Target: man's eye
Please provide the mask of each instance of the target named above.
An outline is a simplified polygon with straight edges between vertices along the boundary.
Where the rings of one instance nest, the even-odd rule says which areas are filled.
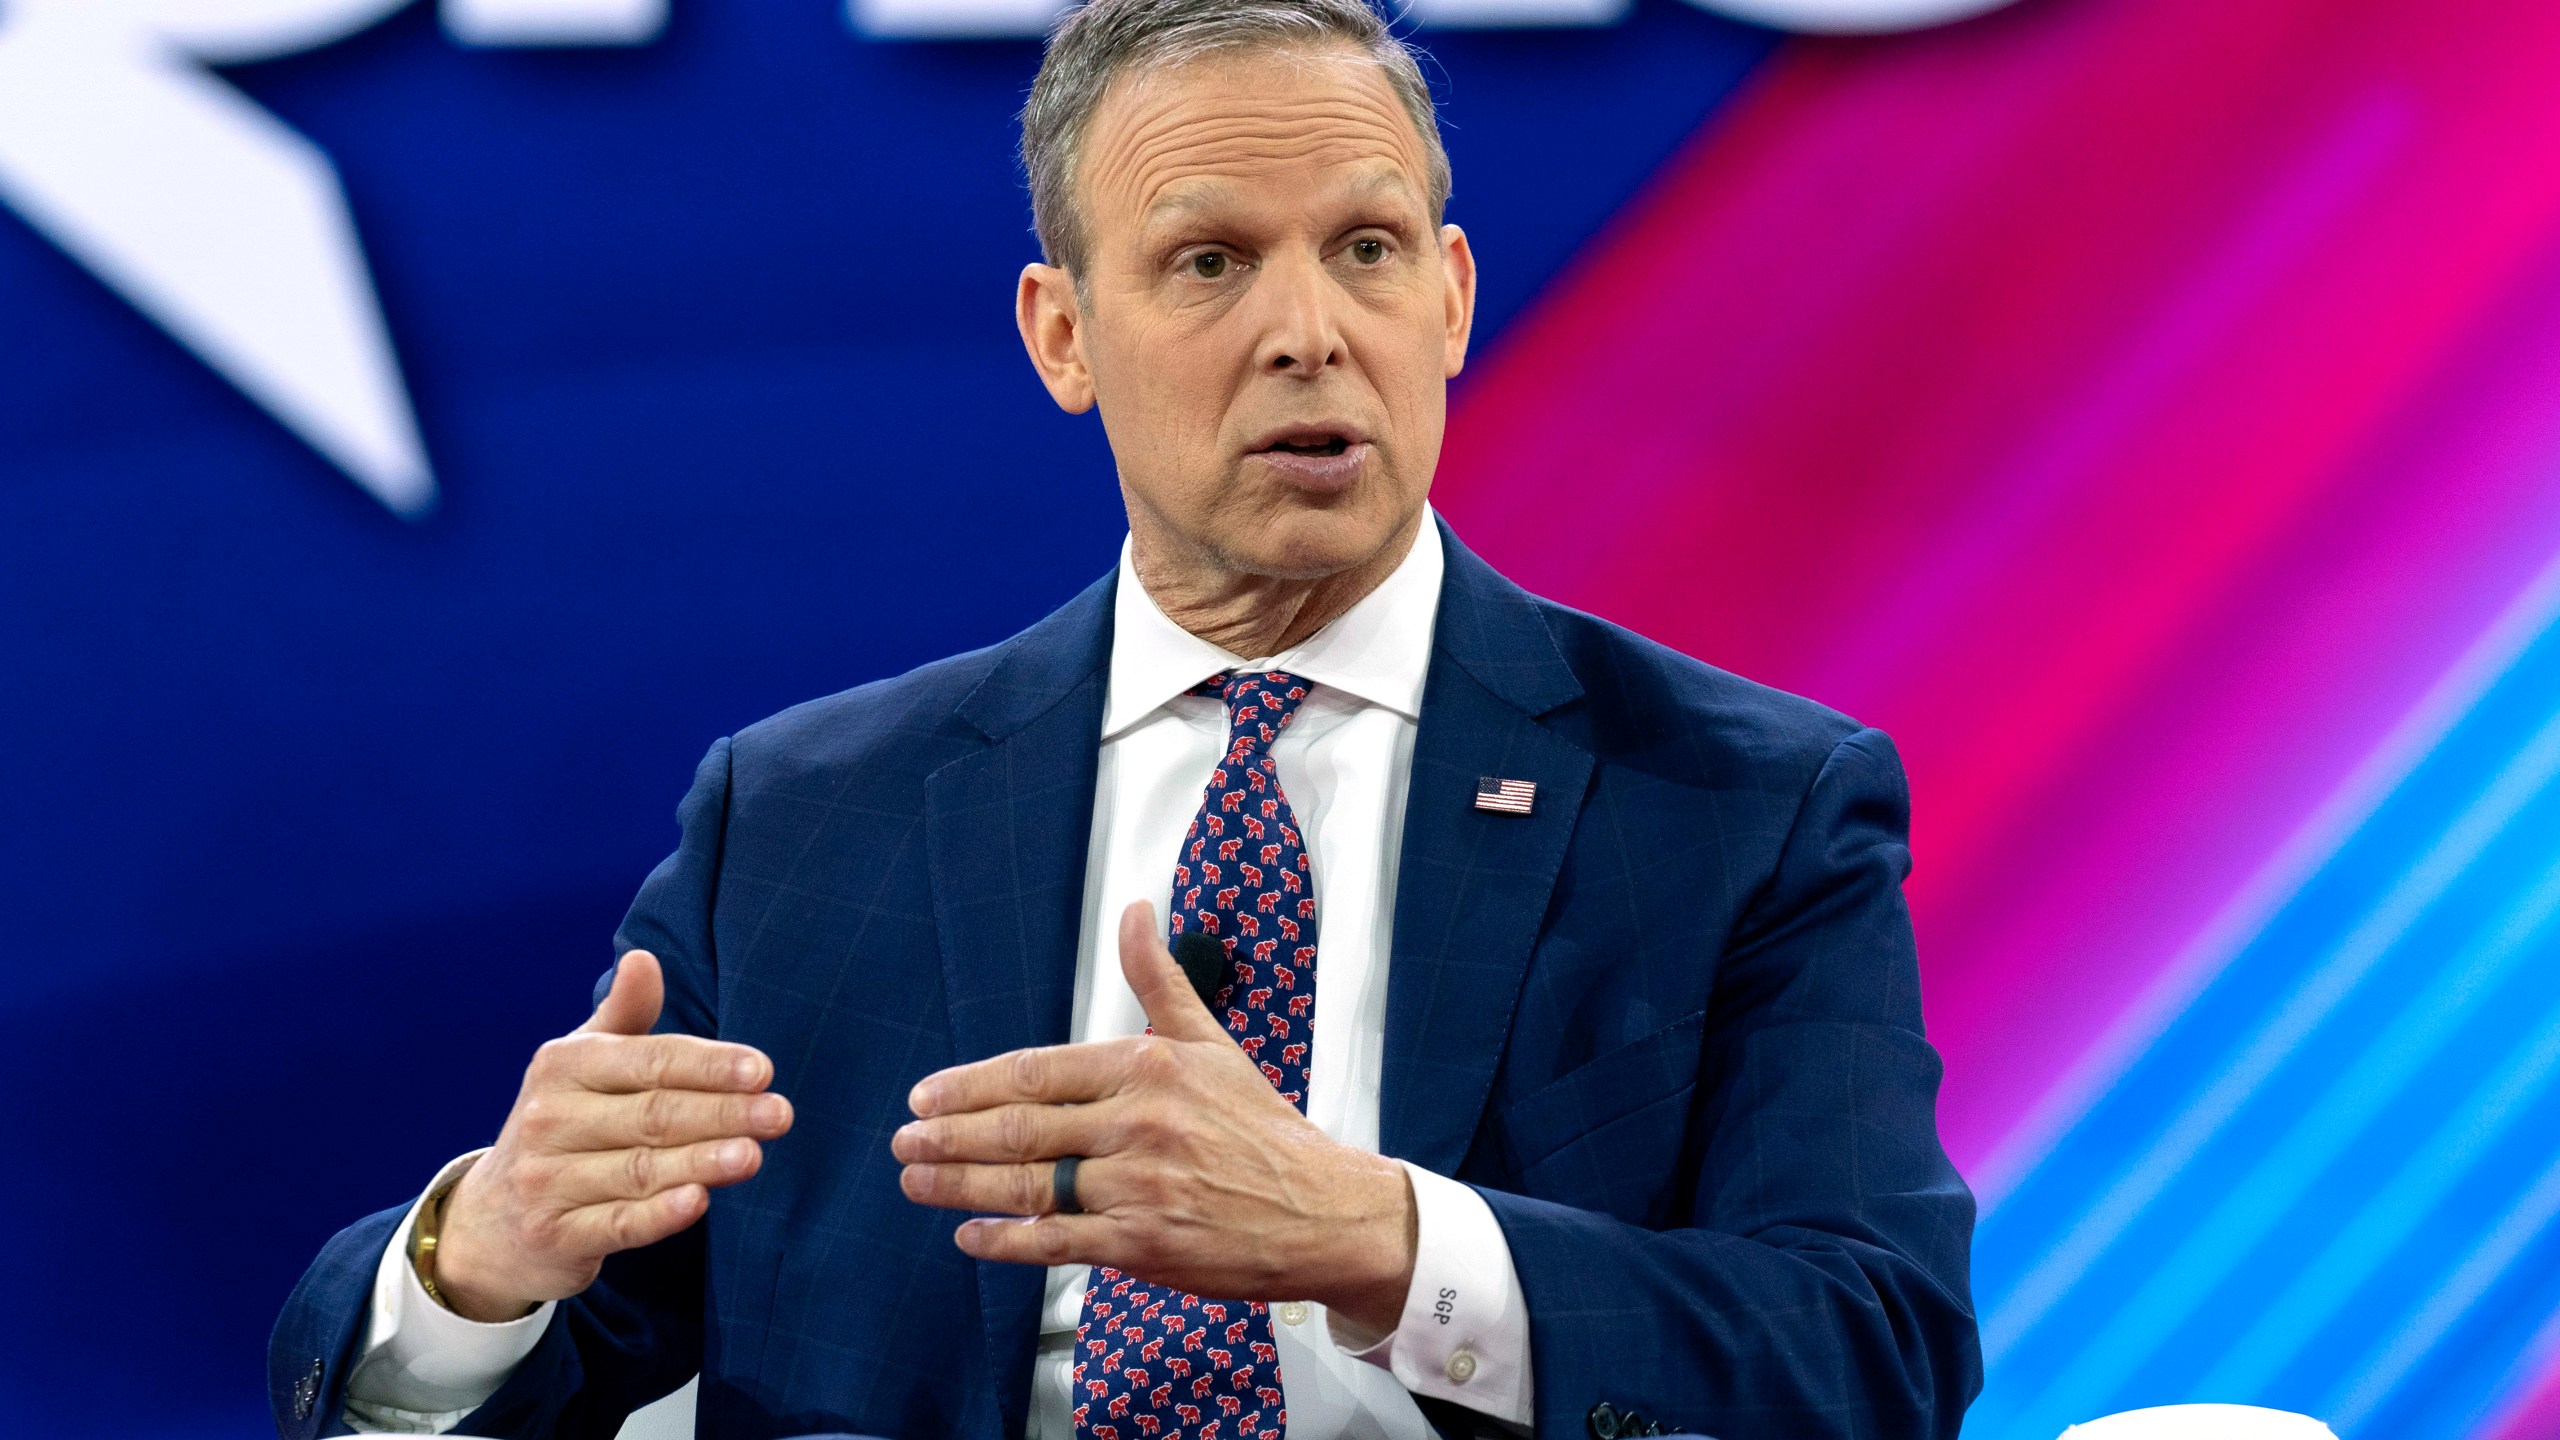
[[[1373,265],[1382,261],[1385,255],[1385,248],[1382,241],[1373,238],[1356,241],[1351,248],[1352,257],[1361,265]]]
[[[1228,270],[1228,258],[1219,252],[1202,252],[1193,259],[1190,266],[1198,277],[1206,279],[1221,278]]]

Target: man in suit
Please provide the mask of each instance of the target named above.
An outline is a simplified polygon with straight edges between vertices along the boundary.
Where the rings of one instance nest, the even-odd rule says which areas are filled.
[[[1519,591],[1466,551],[1425,504],[1475,292],[1467,238],[1441,221],[1449,177],[1420,71],[1362,0],[1095,0],[1055,35],[1023,121],[1043,262],[1023,271],[1016,302],[1027,352],[1059,405],[1100,411],[1117,459],[1131,534],[1116,571],[1014,640],[785,712],[712,747],[681,810],[681,847],[643,885],[589,1024],[541,1049],[497,1142],[331,1242],[289,1302],[272,1344],[271,1388],[287,1440],[348,1428],[597,1439],[698,1370],[703,1433],[1221,1440],[1488,1433],[1951,1437],[1980,1379],[1966,1275],[1972,1201],[1940,1150],[1906,909],[1906,787],[1884,736]]]

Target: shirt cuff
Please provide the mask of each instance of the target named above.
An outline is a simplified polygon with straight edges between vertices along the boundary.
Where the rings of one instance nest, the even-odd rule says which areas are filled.
[[[391,1239],[378,1266],[368,1312],[368,1324],[347,1389],[346,1421],[359,1430],[442,1434],[487,1400],[539,1342],[557,1305],[548,1301],[521,1319],[493,1324],[472,1321],[441,1305],[427,1294],[407,1254],[418,1206],[413,1204]],[[431,1194],[487,1151],[482,1150],[457,1158],[440,1171],[425,1193]]]
[[[1411,1393],[1453,1402],[1515,1426],[1530,1426],[1534,1417],[1529,1324],[1526,1303],[1505,1235],[1487,1203],[1469,1186],[1404,1161],[1417,1211],[1417,1246],[1414,1275],[1397,1329],[1383,1337],[1362,1336],[1328,1314],[1338,1349],[1390,1372]]]

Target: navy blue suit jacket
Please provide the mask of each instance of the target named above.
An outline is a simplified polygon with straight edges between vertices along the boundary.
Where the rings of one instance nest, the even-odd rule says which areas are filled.
[[[1952,1436],[1980,1378],[1967,1271],[1973,1204],[1934,1132],[1939,1061],[1924,1038],[1904,880],[1908,795],[1891,742],[1835,713],[1726,674],[1514,587],[1445,534],[1448,562],[1413,762],[1393,934],[1380,1121],[1382,1150],[1477,1186],[1504,1228],[1530,1309],[1538,1431],[1576,1437],[1597,1402],[1728,1440]],[[701,1372],[701,1433],[751,1439],[821,1431],[1017,1440],[1024,1427],[1044,1272],[969,1260],[950,1243],[955,1217],[905,1200],[888,1145],[914,1081],[951,1064],[1066,1039],[1114,607],[1109,577],[1013,640],[784,712],[712,747],[681,809],[681,847],[647,879],[615,943],[657,953],[669,981],[663,1028],[742,1041],[767,1052],[799,1118],[752,1182],[717,1192],[707,1220],[669,1241],[614,1257],[463,1431],[536,1440],[609,1440],[627,1412]],[[394,1208],[336,1236],[290,1298],[271,1345],[271,1391],[286,1440],[334,1431],[375,1265],[402,1212]],[[1535,781],[1528,817],[1475,811],[1479,776]],[[1430,1404],[1432,1420],[1453,1435],[1474,1427],[1469,1411]]]

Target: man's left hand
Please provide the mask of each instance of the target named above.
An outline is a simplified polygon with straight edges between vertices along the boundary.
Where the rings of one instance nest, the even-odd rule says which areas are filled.
[[[1410,1183],[1397,1162],[1332,1140],[1279,1095],[1201,1002],[1157,932],[1151,907],[1141,901],[1123,911],[1118,938],[1124,974],[1150,1020],[1152,1033],[1123,1040],[1023,1050],[929,1075],[910,1092],[914,1120],[892,1138],[905,1195],[924,1204],[1027,1218],[968,1220],[956,1232],[958,1247],[976,1258],[1043,1265],[1082,1263],[1113,1267],[1159,1285],[1236,1300],[1317,1300],[1362,1330],[1383,1334],[1397,1327],[1413,1274],[1417,1226]],[[1057,1214],[1053,1162],[1078,1155],[1076,1191],[1083,1215]]]

